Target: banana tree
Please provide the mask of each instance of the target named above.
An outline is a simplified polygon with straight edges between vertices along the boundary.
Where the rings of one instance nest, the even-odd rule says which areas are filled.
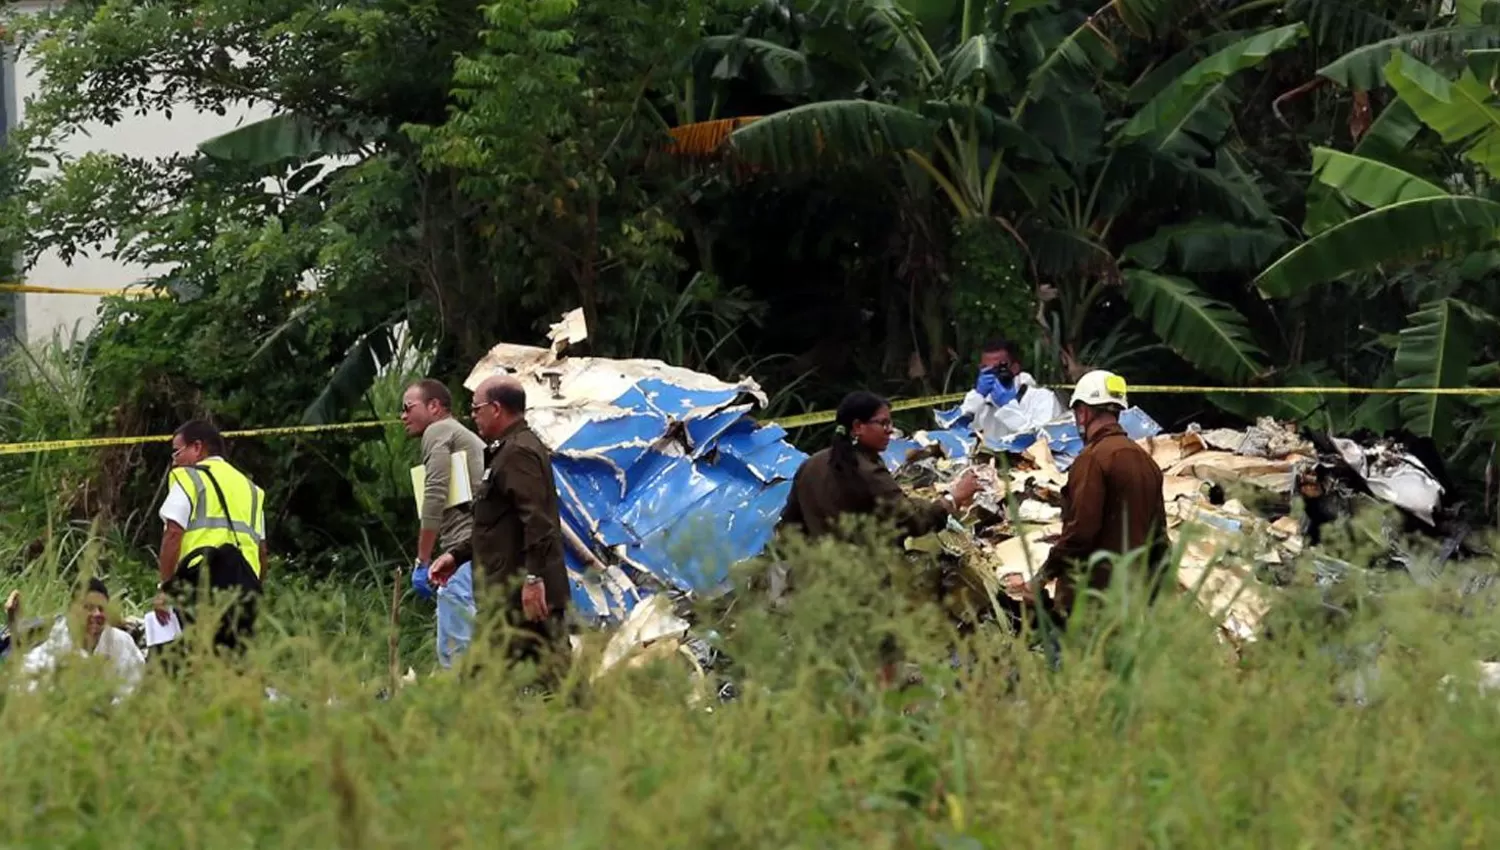
[[[340,127],[319,124],[297,113],[278,113],[200,142],[197,149],[205,158],[222,164],[271,174],[279,204],[313,206],[332,203],[327,196],[340,179],[357,174],[387,130],[384,125],[368,123]],[[371,305],[367,295],[325,286],[313,293],[262,339],[248,361],[251,367],[264,367],[295,348],[294,341],[331,313],[342,311],[359,316],[356,328],[341,361],[330,370],[327,381],[302,413],[304,424],[324,424],[342,419],[364,396],[375,381],[380,363],[388,363],[400,344],[400,334],[418,305],[404,301],[396,305]],[[279,224],[266,229],[277,237],[284,235]],[[356,311],[350,305],[358,303],[363,309]],[[311,267],[302,276],[312,276]]]
[[[928,21],[953,19],[952,40],[938,40],[950,31],[942,24],[926,27],[911,10],[890,0],[842,0],[812,4],[806,13],[803,49],[834,78],[845,78],[848,97],[817,100],[763,117],[721,120],[673,129],[675,153],[701,154],[727,147],[736,161],[772,171],[809,171],[837,163],[867,163],[888,155],[899,156],[906,197],[921,197],[934,188],[950,207],[958,224],[951,268],[958,281],[951,289],[961,294],[966,275],[986,274],[986,297],[967,305],[966,319],[998,326],[1014,337],[1030,329],[1035,302],[1019,251],[992,214],[1003,160],[996,152],[1006,145],[1018,146],[1042,162],[1051,156],[1012,119],[989,105],[1012,90],[1016,82],[996,39],[984,30],[984,4],[978,0],[955,4],[927,4]],[[915,323],[921,325],[931,363],[941,371],[947,350],[945,313],[960,314],[930,286],[913,289]],[[998,315],[984,315],[984,305],[1004,304]]]
[[[1494,80],[1494,50],[1471,52],[1466,68],[1454,79],[1404,51],[1393,51],[1384,69],[1384,80],[1399,96],[1373,126],[1371,135],[1350,153],[1315,147],[1313,151],[1313,179],[1324,193],[1309,214],[1317,216],[1311,237],[1271,264],[1255,282],[1268,299],[1300,296],[1343,279],[1370,290],[1381,285],[1382,277],[1405,265],[1426,268],[1449,257],[1476,258],[1500,248],[1500,202],[1493,200],[1491,182],[1500,171],[1500,103],[1487,79]],[[1450,388],[1467,386],[1478,352],[1497,342],[1497,324],[1486,308],[1487,293],[1475,286],[1430,288],[1391,342],[1396,386],[1408,388]],[[1407,428],[1450,446],[1477,411],[1474,405],[1460,397],[1434,394],[1403,397],[1398,409]],[[1416,137],[1414,121],[1441,137],[1450,153],[1446,172],[1436,175],[1419,173],[1401,165],[1402,152]]]
[[[1099,83],[1119,65],[1125,50],[1106,36],[1103,17],[1113,13],[1135,31],[1148,35],[1186,7],[1168,2],[1108,4],[1081,20],[1042,4],[1009,4],[997,18],[1004,28],[988,32],[978,23],[998,16],[975,0],[957,6],[955,39],[940,50],[928,37],[935,27],[887,0],[854,0],[847,5],[883,25],[885,52],[909,58],[914,85],[877,90],[891,95],[818,101],[749,121],[716,139],[736,159],[771,171],[808,170],[888,156],[899,159],[914,193],[930,180],[959,222],[983,222],[1007,231],[1027,254],[1021,261],[1042,293],[1055,293],[1057,345],[1066,361],[1081,349],[1094,308],[1121,284],[1136,313],[1175,349],[1213,375],[1240,380],[1259,374],[1259,349],[1247,336],[1245,320],[1226,303],[1207,296],[1180,274],[1209,270],[1202,260],[1209,244],[1232,245],[1229,255],[1259,267],[1285,241],[1243,158],[1224,139],[1233,122],[1233,77],[1297,43],[1307,32],[1298,24],[1259,32],[1219,32],[1160,65],[1128,91],[1135,109],[1109,133]],[[1182,220],[1155,221],[1163,232],[1130,233],[1154,218],[1144,213],[1154,192],[1161,205],[1216,213],[1190,230],[1172,231]],[[1135,255],[1118,247],[1142,240],[1140,274],[1122,277],[1122,261]],[[1224,359],[1219,343],[1227,339],[1233,355]]]

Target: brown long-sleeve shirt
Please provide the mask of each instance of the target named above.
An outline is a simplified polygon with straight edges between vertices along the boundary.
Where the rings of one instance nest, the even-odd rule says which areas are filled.
[[[1125,553],[1150,543],[1149,570],[1158,570],[1168,547],[1163,496],[1163,475],[1155,461],[1116,424],[1102,428],[1081,452],[1070,469],[1063,493],[1063,529],[1040,572],[1044,579],[1058,578],[1063,603],[1070,603],[1072,586],[1069,571],[1076,565],[1084,565],[1095,552]],[[1110,586],[1112,565],[1102,561],[1090,569],[1088,587],[1101,590]]]
[[[544,581],[548,604],[554,612],[564,609],[570,597],[564,557],[559,504],[551,462],[551,453],[523,420],[509,427],[486,451],[486,469],[475,491],[472,536],[451,551],[459,563],[473,559],[475,577],[491,589],[508,594],[510,604],[519,609],[521,581],[528,572]]]
[[[950,512],[941,502],[928,502],[909,498],[895,480],[879,456],[872,451],[857,447],[855,451],[856,463],[851,470],[839,470],[833,466],[830,448],[813,454],[798,470],[778,528],[797,528],[811,540],[837,531],[840,517],[846,514],[872,516],[894,524],[905,535],[918,536],[940,530],[945,526]]]

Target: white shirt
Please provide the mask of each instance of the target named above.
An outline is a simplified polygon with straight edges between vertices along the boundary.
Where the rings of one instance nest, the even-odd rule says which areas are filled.
[[[110,626],[106,626],[92,655],[107,658],[121,683],[117,699],[127,696],[133,691],[139,682],[144,668],[145,658],[128,633]],[[75,648],[66,617],[59,617],[46,641],[28,652],[23,661],[23,673],[29,681],[28,690],[35,690],[42,675],[55,669],[62,659],[72,655],[88,657],[89,653]]]
[[[182,634],[182,628],[177,613],[170,610],[167,624],[163,624],[158,620],[154,610],[146,613],[143,619],[147,647],[150,648],[173,641]]]
[[[191,514],[191,503],[187,493],[174,479],[170,485],[167,495],[159,511],[159,515],[164,522],[173,522],[186,530]],[[212,461],[223,461],[222,457],[214,456],[206,459]]]
[[[1030,432],[1050,423],[1066,418],[1067,412],[1053,392],[1040,386],[1029,373],[1023,372],[1015,376],[1015,385],[1027,387],[1025,393],[1002,406],[995,405],[992,400],[971,389],[966,395],[960,407],[961,413],[972,418],[971,429],[988,440],[1000,440],[1018,433]]]

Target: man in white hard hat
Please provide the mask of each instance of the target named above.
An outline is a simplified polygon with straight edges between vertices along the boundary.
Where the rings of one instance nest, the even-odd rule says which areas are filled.
[[[1168,550],[1161,470],[1149,454],[1128,437],[1118,421],[1119,414],[1128,406],[1126,382],[1121,376],[1101,370],[1085,374],[1075,386],[1070,405],[1085,446],[1069,470],[1063,493],[1063,529],[1033,584],[1035,589],[1055,577],[1058,581],[1055,609],[1064,615],[1071,610],[1076,591],[1075,569],[1086,567],[1096,552],[1124,553],[1147,547],[1144,579],[1148,580],[1154,600]],[[1103,558],[1088,568],[1087,587],[1103,591],[1111,585],[1113,563]]]

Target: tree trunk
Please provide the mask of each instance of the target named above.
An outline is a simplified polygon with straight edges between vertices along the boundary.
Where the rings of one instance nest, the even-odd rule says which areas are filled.
[[[597,195],[590,195],[587,210],[587,224],[585,232],[585,242],[579,263],[578,276],[579,295],[590,337],[594,339],[601,338],[602,330],[598,323],[598,307],[597,278],[598,270],[597,257],[599,241],[598,225],[599,205]]]

